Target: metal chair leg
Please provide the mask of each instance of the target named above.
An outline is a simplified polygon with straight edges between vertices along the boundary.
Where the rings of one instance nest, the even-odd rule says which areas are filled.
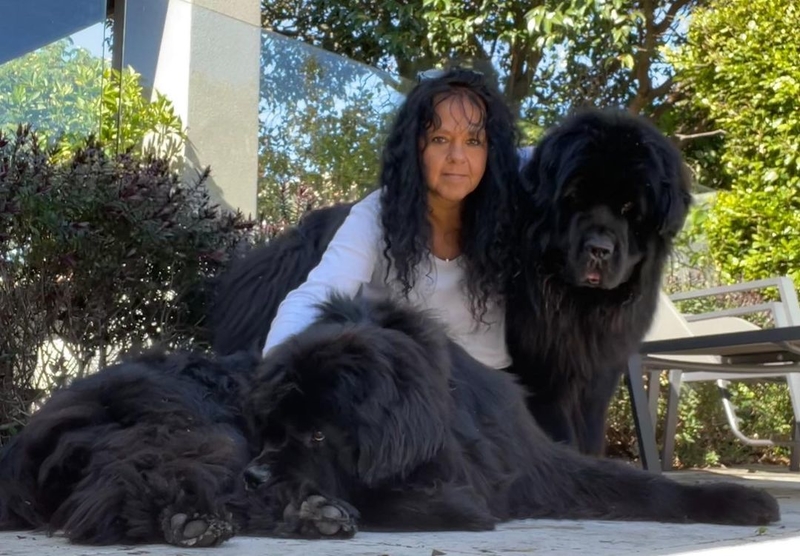
[[[644,469],[657,473],[661,472],[655,438],[655,433],[648,405],[648,401],[644,386],[642,361],[640,355],[634,355],[629,359],[626,380],[630,396],[640,455]]]
[[[793,410],[793,418],[794,422],[793,433],[793,443],[791,453],[790,466],[790,470],[795,472],[800,471],[800,375],[796,373],[788,373],[786,378]]]
[[[682,378],[683,372],[680,370],[669,370],[669,387],[664,429],[664,440],[661,457],[662,461],[662,470],[667,471],[672,469],[673,462],[678,415],[678,407],[683,379]]]
[[[647,389],[648,399],[648,403],[651,419],[655,427],[658,420],[658,404],[660,393],[660,380],[661,370],[657,371],[652,371],[648,372],[648,384]]]

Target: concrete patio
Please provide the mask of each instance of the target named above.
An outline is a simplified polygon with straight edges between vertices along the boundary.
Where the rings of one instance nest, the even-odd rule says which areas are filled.
[[[329,556],[450,556],[516,554],[588,554],[592,556],[638,554],[661,555],[737,555],[752,554],[776,556],[783,554],[800,554],[800,475],[774,468],[761,468],[754,470],[683,471],[669,474],[681,482],[717,481],[724,479],[742,482],[768,490],[780,500],[783,521],[764,528],[702,525],[581,521],[528,520],[502,524],[496,531],[481,533],[358,533],[354,539],[345,541],[309,541],[237,537],[215,549],[180,549],[162,545],[94,547],[70,545],[61,538],[27,533],[0,533],[0,556],[33,556],[57,554],[61,556],[176,556],[195,555],[207,551],[215,556]]]

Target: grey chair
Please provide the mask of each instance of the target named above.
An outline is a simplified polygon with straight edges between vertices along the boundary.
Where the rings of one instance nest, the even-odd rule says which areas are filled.
[[[659,468],[653,427],[658,399],[658,377],[663,370],[669,371],[669,390],[665,427],[665,438],[661,454],[661,468],[668,471],[672,466],[678,416],[677,410],[683,383],[714,380],[720,390],[723,407],[732,432],[740,441],[752,446],[792,445],[790,470],[800,472],[800,308],[792,281],[787,276],[697,291],[661,296],[658,311],[651,328],[637,355],[629,360],[628,379],[644,467],[653,470]],[[793,409],[794,431],[791,439],[751,439],[741,432],[736,410],[727,393],[731,380],[786,380]],[[682,300],[735,292],[762,289],[769,287],[777,288],[780,299],[756,305],[702,314],[682,315],[672,302]],[[748,313],[770,312],[776,328],[762,329],[741,318]],[[650,374],[649,384],[654,385],[645,395],[642,376],[645,372]]]

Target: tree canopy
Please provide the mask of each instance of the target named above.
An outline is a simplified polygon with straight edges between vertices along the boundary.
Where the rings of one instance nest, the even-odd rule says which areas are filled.
[[[679,17],[705,0],[500,0],[496,1],[410,0],[298,0],[262,0],[262,23],[264,28],[384,70],[391,71],[411,80],[418,71],[451,60],[460,60],[496,77],[508,98],[533,127],[530,134],[535,137],[537,130],[572,108],[588,104],[625,106],[636,112],[648,112],[659,118],[673,91],[670,67],[663,58],[664,46],[680,42],[683,34]]]
[[[562,115],[584,105],[621,106],[662,119],[675,101],[672,71],[664,56],[666,44],[679,45],[685,34],[680,18],[704,0],[538,0],[530,1],[374,0],[266,0],[262,2],[262,25],[266,32],[262,52],[262,84],[259,207],[268,222],[280,228],[316,203],[356,197],[376,182],[383,128],[393,108],[391,90],[402,92],[419,71],[454,61],[470,66],[492,76],[518,111],[522,130],[529,144]]]

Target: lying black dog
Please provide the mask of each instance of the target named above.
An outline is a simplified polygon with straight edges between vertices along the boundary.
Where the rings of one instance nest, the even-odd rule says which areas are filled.
[[[275,349],[258,373],[246,407],[264,443],[263,451],[246,473],[256,480],[264,481],[271,496],[287,509],[288,518],[302,521],[304,534],[349,536],[355,531],[358,514],[363,527],[386,530],[491,530],[497,521],[532,517],[704,522],[730,524],[767,524],[780,518],[776,500],[764,492],[732,484],[688,486],[614,461],[585,456],[549,440],[526,409],[525,394],[512,375],[482,366],[446,337],[440,327],[420,313],[384,302],[335,298],[324,306],[318,322]]]
[[[215,360],[193,354],[147,355],[112,366],[54,393],[24,428],[0,454],[0,529],[62,529],[71,541],[88,544],[100,544],[166,541],[181,546],[210,546],[226,540],[243,523],[235,520],[231,510],[243,506],[243,485],[240,474],[252,457],[240,411],[241,397],[259,359],[244,354]],[[269,530],[269,520],[254,515],[253,522],[260,521]]]
[[[510,285],[507,306],[507,341],[515,372],[530,392],[529,407],[545,431],[556,440],[578,447],[584,453],[599,454],[603,451],[606,412],[628,358],[635,351],[653,319],[664,266],[674,238],[683,225],[689,205],[689,174],[677,149],[652,125],[621,110],[585,112],[568,119],[545,136],[522,172],[526,188],[514,195],[515,228],[519,267]],[[331,238],[348,214],[349,204],[310,212],[295,228],[235,262],[217,290],[219,298],[211,319],[214,350],[223,354],[242,349],[261,349],[281,300],[301,283],[320,259]]]

